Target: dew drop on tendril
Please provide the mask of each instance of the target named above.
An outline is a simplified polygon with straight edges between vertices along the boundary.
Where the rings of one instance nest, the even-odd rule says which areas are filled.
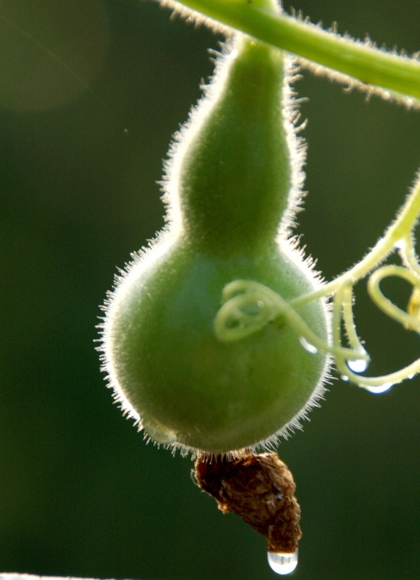
[[[274,572],[281,575],[285,575],[289,574],[294,571],[298,563],[298,551],[292,553],[283,553],[269,552],[267,553],[269,565]]]
[[[299,340],[302,346],[305,350],[311,354],[316,354],[318,353],[318,349],[314,345],[307,341],[304,337],[300,337]]]
[[[371,393],[376,394],[381,394],[386,392],[392,388],[393,384],[392,382],[388,382],[378,386],[370,386],[360,385],[362,386]]]
[[[347,364],[350,370],[356,373],[360,373],[365,372],[368,366],[368,362],[366,360],[362,359],[357,359],[355,360],[349,360],[348,359]]]
[[[394,247],[398,250],[404,249],[406,245],[406,241],[404,239],[400,239],[395,242]]]

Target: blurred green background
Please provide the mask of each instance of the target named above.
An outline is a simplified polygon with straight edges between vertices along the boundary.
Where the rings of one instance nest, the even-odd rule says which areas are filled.
[[[158,181],[170,138],[200,94],[199,85],[213,70],[206,48],[217,48],[220,38],[175,19],[155,3],[123,0],[4,0],[0,5],[0,453],[0,570],[44,574],[170,580],[268,580],[276,577],[266,565],[265,542],[234,516],[223,516],[190,480],[191,461],[145,444],[135,428],[122,417],[103,381],[94,344],[101,304],[116,272],[163,224]],[[420,578],[420,380],[416,378],[378,397],[335,379],[321,409],[313,411],[304,431],[280,445],[280,455],[294,472],[303,513],[298,580],[408,580]],[[404,199],[420,161],[420,114],[366,97],[306,74],[297,86],[300,95],[309,97],[301,112],[310,121],[304,133],[308,143],[306,211],[300,215],[298,233],[328,279],[352,264],[374,243]],[[354,0],[350,2],[303,0],[293,6],[328,27],[336,20],[339,30],[363,39],[367,32],[381,45],[404,47],[409,53],[420,50],[420,2],[416,0]],[[360,332],[373,356],[372,373],[388,372],[418,357],[419,339],[383,317],[366,298],[364,283],[359,285],[356,312]],[[389,295],[404,306],[410,291],[402,282],[386,284]]]

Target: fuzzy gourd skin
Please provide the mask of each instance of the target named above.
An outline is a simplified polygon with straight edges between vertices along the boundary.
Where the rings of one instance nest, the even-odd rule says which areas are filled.
[[[220,57],[214,80],[173,147],[167,169],[165,198],[168,206],[168,226],[151,248],[133,262],[110,296],[104,326],[104,365],[116,394],[124,409],[139,422],[148,436],[157,442],[214,454],[233,452],[271,440],[296,422],[322,393],[328,362],[326,355],[308,353],[300,344],[298,335],[285,319],[279,318],[244,339],[227,343],[216,338],[214,324],[225,285],[237,279],[256,281],[269,287],[288,301],[314,289],[317,278],[285,237],[297,200],[302,152],[290,150],[297,147],[297,139],[284,117],[282,98],[289,89],[284,82],[284,58],[280,52],[244,37],[237,37],[230,53]],[[322,300],[299,309],[299,315],[322,340],[328,339],[328,315]]]

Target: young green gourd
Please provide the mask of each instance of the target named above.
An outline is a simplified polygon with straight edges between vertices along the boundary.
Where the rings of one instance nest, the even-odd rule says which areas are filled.
[[[304,150],[293,123],[296,115],[289,84],[293,70],[291,62],[278,50],[239,34],[225,48],[216,63],[216,73],[187,123],[175,137],[166,166],[163,195],[167,208],[167,226],[148,249],[136,256],[109,295],[103,327],[103,360],[110,384],[123,408],[156,443],[219,455],[275,441],[278,434],[286,434],[322,395],[330,357],[315,349],[302,347],[302,341],[286,316],[271,316],[267,309],[267,301],[251,288],[251,303],[242,291],[224,287],[237,280],[261,283],[278,294],[287,302],[318,287],[317,277],[290,237],[290,227],[300,201]],[[299,316],[321,340],[329,340],[329,313],[321,299],[299,308]],[[221,303],[233,297],[240,302],[225,317]]]

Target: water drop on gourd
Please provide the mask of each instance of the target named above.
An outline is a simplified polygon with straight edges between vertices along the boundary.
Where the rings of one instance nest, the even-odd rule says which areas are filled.
[[[349,381],[349,377],[346,375],[341,375],[341,380],[345,382],[348,382]]]
[[[294,571],[297,566],[298,562],[298,551],[292,553],[285,553],[269,552],[267,553],[268,561],[269,565],[274,572],[280,575],[287,575]]]
[[[392,388],[393,384],[392,382],[387,382],[383,384],[378,386],[369,386],[367,387],[363,385],[362,386],[371,393],[374,394],[381,394],[386,392]]]
[[[316,354],[319,352],[318,351],[317,347],[312,344],[305,339],[304,337],[300,337],[299,340],[303,348],[308,352],[312,354]]]
[[[368,365],[368,361],[367,361],[363,359],[356,359],[354,360],[348,360],[347,364],[350,370],[356,373],[362,373],[367,370]]]

